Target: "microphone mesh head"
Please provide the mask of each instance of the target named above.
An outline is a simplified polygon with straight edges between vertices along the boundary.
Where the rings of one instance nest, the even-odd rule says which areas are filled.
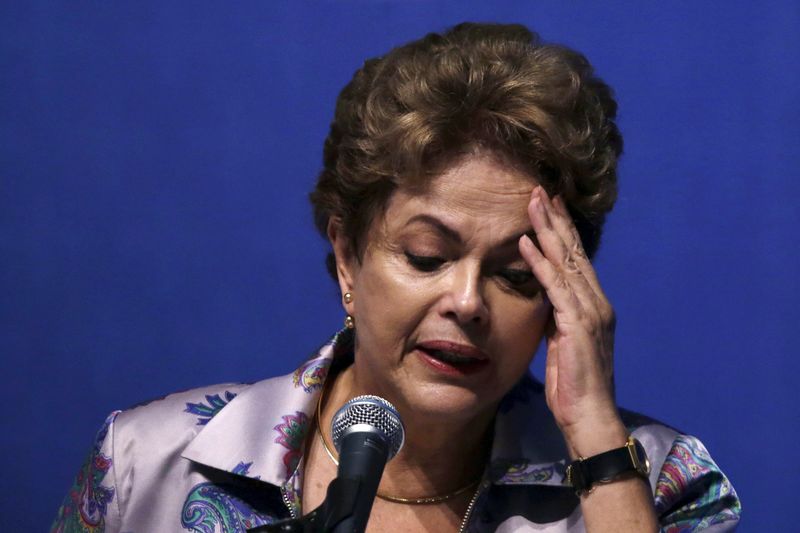
[[[378,396],[370,395],[363,395],[352,399],[344,404],[333,417],[331,425],[332,440],[337,452],[341,451],[341,441],[350,428],[356,425],[363,425],[370,426],[367,430],[382,435],[388,446],[389,453],[387,460],[392,459],[400,450],[404,441],[404,427],[395,407],[388,401]]]

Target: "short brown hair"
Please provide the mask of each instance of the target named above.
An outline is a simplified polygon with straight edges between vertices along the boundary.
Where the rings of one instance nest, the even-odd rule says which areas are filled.
[[[419,183],[455,155],[476,144],[502,154],[539,179],[549,194],[560,194],[571,212],[588,255],[592,257],[598,247],[604,219],[616,199],[616,168],[623,141],[614,121],[617,107],[610,88],[594,74],[592,66],[582,54],[562,46],[542,43],[537,35],[521,25],[461,23],[442,34],[433,33],[390,51],[387,55],[367,60],[339,94],[334,119],[324,146],[324,166],[311,197],[317,229],[325,236],[330,218],[339,219],[342,232],[354,250],[360,250],[360,242],[373,219],[399,185]],[[330,253],[327,267],[335,279],[335,264]]]

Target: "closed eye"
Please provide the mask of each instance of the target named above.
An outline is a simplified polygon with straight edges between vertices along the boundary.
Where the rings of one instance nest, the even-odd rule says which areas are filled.
[[[412,254],[406,251],[405,255],[409,263],[416,269],[423,272],[432,272],[438,269],[445,261],[443,258],[432,256],[423,256]]]
[[[530,270],[516,269],[502,269],[499,274],[511,287],[520,287],[529,283],[535,279],[533,274]]]

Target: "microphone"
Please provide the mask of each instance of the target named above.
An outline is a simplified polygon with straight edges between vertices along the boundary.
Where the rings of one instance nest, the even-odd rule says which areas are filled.
[[[324,530],[339,533],[362,533],[365,529],[385,464],[399,452],[404,442],[404,428],[398,412],[390,402],[378,396],[365,395],[354,398],[343,405],[333,417],[331,428],[333,443],[339,455],[339,463],[337,477],[331,484],[325,504]]]
[[[339,455],[338,476],[329,484],[325,501],[316,509],[302,517],[283,520],[248,529],[248,533],[364,533],[377,490],[386,463],[398,453],[404,443],[404,428],[398,413],[391,403],[378,396],[366,395],[354,398],[343,405],[333,417],[331,430],[334,445]]]

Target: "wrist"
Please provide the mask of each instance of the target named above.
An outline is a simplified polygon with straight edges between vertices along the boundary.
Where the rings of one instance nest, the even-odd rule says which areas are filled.
[[[575,460],[580,457],[588,457],[623,446],[627,440],[629,432],[617,414],[613,416],[593,418],[591,422],[576,424],[569,428],[562,430],[571,459]]]

